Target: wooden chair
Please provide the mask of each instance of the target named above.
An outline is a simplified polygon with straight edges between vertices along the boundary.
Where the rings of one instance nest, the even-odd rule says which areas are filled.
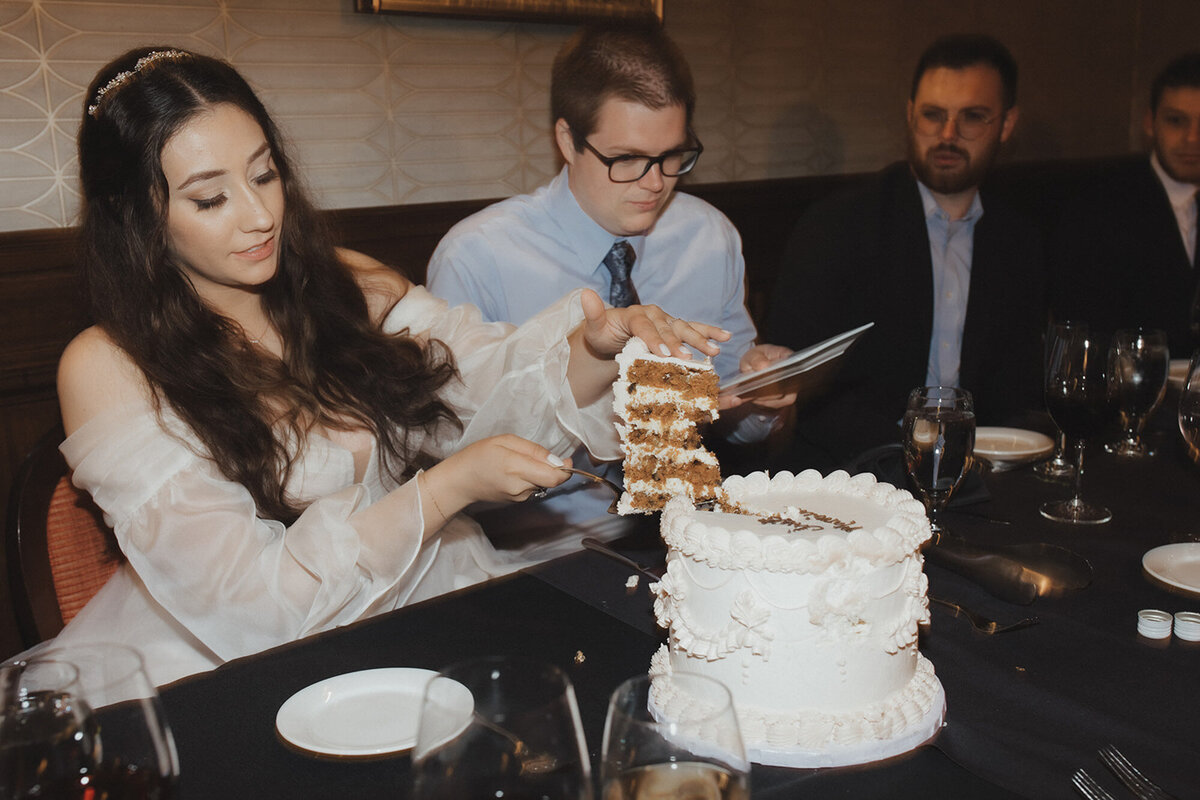
[[[17,472],[11,491],[6,529],[6,553],[12,600],[20,634],[26,648],[56,635],[109,579],[120,563],[116,541],[91,496],[71,485],[69,468],[57,447],[65,437],[60,426],[40,439]]]

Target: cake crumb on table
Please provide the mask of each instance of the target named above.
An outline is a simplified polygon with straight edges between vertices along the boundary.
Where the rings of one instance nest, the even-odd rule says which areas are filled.
[[[586,659],[585,655],[579,650],[577,650],[574,656],[573,660],[576,665],[582,664]]]
[[[633,589],[637,587],[639,583],[639,576],[635,574],[628,577],[626,581],[625,586],[630,589]]]

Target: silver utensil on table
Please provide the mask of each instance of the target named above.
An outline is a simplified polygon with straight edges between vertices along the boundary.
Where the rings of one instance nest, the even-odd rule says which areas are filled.
[[[586,537],[580,541],[583,547],[610,558],[640,573],[653,581],[661,580],[661,575],[655,572],[648,567],[624,555],[596,539],[591,537]]]
[[[1029,617],[1010,623],[1005,624],[991,619],[957,604],[929,594],[929,601],[948,608],[954,612],[955,616],[962,616],[968,620],[978,632],[988,635],[992,635],[1020,629],[1039,623],[1038,617]]]
[[[1082,797],[1086,798],[1086,800],[1116,800],[1111,794],[1096,782],[1094,778],[1083,769],[1079,769],[1074,774],[1072,778],[1072,784]]]
[[[1115,776],[1140,800],[1177,800],[1174,796],[1168,793],[1144,775],[1117,749],[1115,745],[1110,744],[1098,751],[1099,758],[1104,765]]]

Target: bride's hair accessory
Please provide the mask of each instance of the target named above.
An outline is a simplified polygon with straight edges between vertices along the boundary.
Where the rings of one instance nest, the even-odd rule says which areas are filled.
[[[101,100],[108,92],[116,90],[147,66],[161,60],[185,58],[191,55],[187,52],[171,49],[172,50],[153,51],[138,60],[132,70],[119,72],[106,84],[98,90],[92,104],[88,106],[87,112],[89,116],[96,118]]]

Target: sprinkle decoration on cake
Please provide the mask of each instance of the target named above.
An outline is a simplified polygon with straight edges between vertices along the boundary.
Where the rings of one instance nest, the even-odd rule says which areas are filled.
[[[661,533],[668,546],[667,571],[653,588],[657,622],[669,631],[668,641],[651,660],[656,705],[686,703],[670,680],[676,670],[706,674],[723,682],[733,695],[742,735],[752,761],[794,767],[838,766],[878,760],[911,750],[936,735],[944,719],[945,696],[931,664],[917,649],[918,625],[928,622],[927,582],[919,547],[931,536],[923,506],[904,490],[877,481],[871,474],[819,473],[810,469],[798,475],[757,473],[726,478],[715,510],[698,509],[686,496],[669,500],[662,514]]]
[[[700,426],[718,417],[718,378],[709,359],[691,360],[652,354],[640,338],[631,338],[616,359],[620,370],[619,378],[614,387],[614,410],[621,421],[616,425],[624,455],[624,492],[617,507],[620,514],[649,513],[661,510],[672,497],[683,497],[693,504],[715,499],[721,480],[719,462],[702,444]]]

